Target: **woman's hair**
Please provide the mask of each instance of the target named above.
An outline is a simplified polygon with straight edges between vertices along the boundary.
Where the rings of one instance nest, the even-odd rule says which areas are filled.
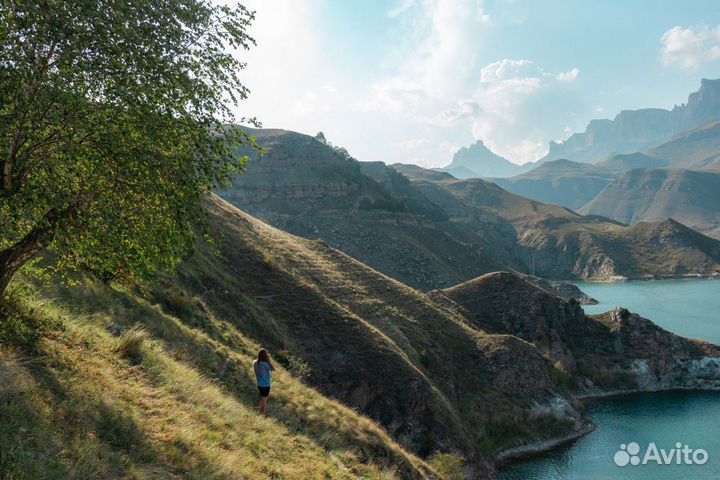
[[[271,370],[274,370],[274,367],[271,361],[270,362],[270,357],[266,349],[262,348],[258,351],[257,360],[259,362],[265,362],[269,365]]]

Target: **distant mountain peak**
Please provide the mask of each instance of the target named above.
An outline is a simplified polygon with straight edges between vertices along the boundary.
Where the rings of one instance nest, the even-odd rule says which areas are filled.
[[[453,161],[447,166],[439,170],[448,172],[459,178],[486,177],[507,177],[519,174],[527,170],[527,167],[518,165],[491,151],[480,138],[468,146],[460,148],[453,156]]]
[[[478,139],[467,147],[462,147],[454,154],[452,163],[447,167],[460,166],[470,167],[479,161],[483,161],[485,157],[493,159],[493,160],[498,159],[508,162],[509,161],[491,151],[484,143],[483,140]]]

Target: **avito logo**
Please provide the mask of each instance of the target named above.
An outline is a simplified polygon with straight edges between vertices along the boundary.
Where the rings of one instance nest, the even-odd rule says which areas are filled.
[[[649,443],[642,457],[640,455],[640,445],[634,441],[627,444],[621,444],[619,449],[615,454],[613,459],[616,465],[623,467],[630,465],[636,466],[651,463],[655,463],[659,465],[667,465],[671,464],[682,465],[704,465],[708,460],[708,454],[706,450],[702,449],[693,449],[679,442],[675,443],[675,448],[667,449],[661,449],[653,442]]]

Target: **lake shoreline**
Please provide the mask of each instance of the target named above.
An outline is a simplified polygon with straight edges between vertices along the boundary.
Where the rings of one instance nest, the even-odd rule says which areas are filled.
[[[491,462],[495,468],[500,469],[528,460],[568,445],[593,432],[597,427],[593,422],[578,430],[562,436],[554,437],[539,441],[508,448],[501,451],[494,455]],[[612,398],[649,393],[674,392],[715,392],[720,393],[720,388],[695,388],[673,387],[675,388],[615,390],[576,395],[576,398],[585,404]]]
[[[548,439],[521,445],[502,450],[493,456],[492,463],[495,468],[503,468],[515,463],[535,457],[569,444],[594,431],[596,427],[595,423],[590,423],[580,429],[565,435]]]
[[[660,275],[636,276],[614,276],[607,278],[590,278],[584,279],[552,280],[558,282],[562,282],[574,284],[582,283],[605,284],[614,284],[632,282],[647,282],[667,280],[720,280],[720,273],[716,273],[709,274],[692,273],[688,274]]]

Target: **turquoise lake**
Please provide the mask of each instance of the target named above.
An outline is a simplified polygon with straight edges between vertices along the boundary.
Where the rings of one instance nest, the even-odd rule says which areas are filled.
[[[598,480],[643,479],[661,480],[720,479],[720,392],[661,392],[626,396],[603,400],[588,405],[588,410],[597,426],[596,430],[568,446],[530,460],[515,464],[499,472],[498,478],[504,480],[559,479]],[[600,305],[583,307],[587,313],[598,313],[622,306],[652,320],[664,328],[684,336],[703,339],[720,344],[720,280],[663,280],[613,284],[579,283],[581,289],[598,300]],[[668,453],[678,442],[692,449],[704,449],[708,455],[707,462],[702,465],[673,464],[659,466],[656,461],[637,465],[617,466],[613,460],[621,445],[628,445],[632,441],[640,446],[639,458],[642,458],[651,442]]]

